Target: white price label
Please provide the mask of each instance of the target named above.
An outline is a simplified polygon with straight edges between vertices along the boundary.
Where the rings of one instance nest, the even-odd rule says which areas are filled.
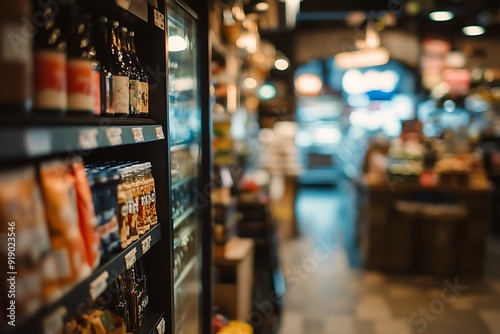
[[[51,140],[51,136],[49,132],[44,130],[29,130],[25,136],[25,140],[24,144],[26,149],[27,154],[30,156],[35,156],[48,154],[52,149]]]
[[[90,294],[91,298],[95,301],[99,295],[101,295],[106,289],[108,287],[107,280],[109,278],[109,274],[106,270],[90,284]]]
[[[162,127],[158,127],[154,130],[156,130],[156,134],[157,138],[158,139],[160,140],[165,138],[164,133]]]
[[[65,317],[67,313],[67,309],[63,306],[61,306],[43,319],[43,326],[44,334],[56,334],[60,333],[63,329],[64,325],[64,317]]]
[[[158,324],[157,326],[157,330],[159,334],[164,334],[165,332],[166,327],[165,320],[163,317]]]
[[[154,19],[155,25],[159,28],[163,30],[165,30],[165,16],[160,12],[156,9],[154,9]]]
[[[81,148],[86,149],[93,149],[98,147],[98,139],[97,141],[98,129],[96,128],[91,128],[93,129],[89,129],[81,130],[79,134],[79,143]]]
[[[106,135],[111,145],[114,146],[120,145],[123,144],[121,134],[122,136],[122,129],[118,127],[111,127],[106,129]]]
[[[144,142],[143,128],[132,128],[132,130],[135,142]]]
[[[142,253],[145,254],[151,247],[151,240],[152,240],[151,236],[148,236],[147,238],[142,241]]]
[[[126,267],[127,269],[131,269],[135,263],[137,259],[136,258],[137,249],[135,247],[126,255],[125,256],[125,261]]]

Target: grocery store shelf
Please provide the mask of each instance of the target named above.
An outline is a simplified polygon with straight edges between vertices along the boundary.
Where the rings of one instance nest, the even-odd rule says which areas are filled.
[[[146,316],[141,327],[138,331],[137,334],[161,334],[165,333],[165,322],[164,313],[159,313],[152,315]],[[161,323],[163,320],[163,328]]]
[[[185,220],[195,212],[195,208],[194,207],[190,207],[185,211],[180,215],[180,216],[175,219],[174,220],[173,228],[175,229],[178,226]]]
[[[193,176],[190,176],[183,178],[172,185],[172,190],[174,190],[188,183],[193,180],[194,180],[194,178]]]
[[[0,328],[0,332],[5,333],[14,333],[47,334],[51,333],[77,313],[86,307],[92,305],[94,299],[93,296],[98,296],[99,292],[103,292],[115,279],[127,269],[127,262],[131,265],[142,256],[161,239],[161,226],[158,224],[146,233],[137,241],[105,263],[96,270],[86,279],[75,286],[61,298],[50,304],[42,307],[42,309],[33,315],[21,320],[16,327],[4,328]]]
[[[178,144],[172,144],[170,151],[173,152],[188,149],[190,145],[189,143],[180,143]]]
[[[189,262],[183,269],[181,273],[177,279],[174,284],[174,290],[178,288],[179,286],[184,280],[193,268],[195,264],[198,259],[197,257],[193,257]]]
[[[151,120],[119,125],[101,118],[101,123],[96,125],[72,125],[62,126],[58,125],[14,126],[1,128],[0,135],[0,161],[11,161],[15,160],[40,157],[63,153],[79,153],[101,148],[143,143],[163,140],[165,136],[161,125],[149,124]],[[123,120],[117,123],[126,122]]]

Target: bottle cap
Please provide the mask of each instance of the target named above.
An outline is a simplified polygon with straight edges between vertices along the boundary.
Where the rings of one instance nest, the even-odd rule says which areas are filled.
[[[104,23],[108,23],[108,18],[104,16],[102,16],[98,18],[99,22]]]
[[[121,27],[121,30],[126,33],[127,33],[128,29],[127,27]]]
[[[134,37],[135,37],[135,32],[133,31],[129,31],[128,34],[129,36]]]
[[[111,24],[113,27],[119,27],[120,25],[121,24],[117,21],[112,21]]]

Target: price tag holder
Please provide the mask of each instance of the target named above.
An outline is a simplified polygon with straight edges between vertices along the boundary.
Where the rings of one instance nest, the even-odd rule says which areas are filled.
[[[85,150],[93,149],[98,147],[98,142],[97,138],[98,134],[98,129],[96,128],[92,128],[90,129],[85,129],[80,131],[79,136],[79,144],[82,149],[87,149]]]
[[[43,319],[43,330],[44,334],[58,334],[63,330],[65,322],[64,319],[67,313],[67,309],[63,306],[61,306],[54,311]]]
[[[90,284],[90,295],[93,301],[95,301],[99,295],[101,295],[106,289],[108,287],[107,280],[109,278],[109,274],[106,270]]]
[[[122,129],[118,127],[111,127],[106,129],[106,135],[111,146],[123,145],[121,144],[123,143],[122,139],[121,134],[122,136]]]
[[[151,247],[151,242],[152,238],[151,235],[149,236],[141,242],[142,244],[142,253],[145,254]]]
[[[165,30],[165,16],[160,12],[156,9],[154,9],[154,21],[156,26],[162,30]]]
[[[158,324],[156,328],[159,334],[164,334],[165,332],[166,327],[165,320],[163,317],[162,318]]]
[[[51,136],[49,131],[41,130],[30,130],[26,132],[24,139],[24,143],[27,154],[31,157],[35,156],[44,155],[50,153],[52,149]]]
[[[143,128],[132,128],[132,130],[135,142],[137,143],[140,142],[144,142]]]
[[[135,263],[137,259],[136,257],[137,249],[134,247],[129,253],[125,255],[124,259],[125,259],[126,268],[129,269],[131,269]]]
[[[158,139],[160,140],[165,139],[164,133],[162,127],[158,127],[154,130],[156,130],[156,134],[157,138]]]

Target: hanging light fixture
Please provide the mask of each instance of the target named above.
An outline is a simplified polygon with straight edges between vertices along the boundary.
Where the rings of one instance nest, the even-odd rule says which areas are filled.
[[[462,32],[467,36],[479,36],[485,33],[485,28],[479,25],[474,25],[469,25],[462,28]]]
[[[288,69],[290,64],[289,60],[282,52],[278,51],[277,50],[276,57],[274,64],[274,68],[279,71],[284,71]]]
[[[454,14],[450,11],[444,10],[438,10],[430,13],[429,14],[429,18],[434,21],[438,22],[442,22],[451,20],[454,18]]]
[[[343,69],[377,66],[385,64],[390,60],[390,53],[386,48],[380,47],[380,39],[378,31],[376,30],[372,21],[367,22],[367,28],[365,36],[365,39],[356,41],[356,45],[360,50],[355,51],[338,53],[335,57],[335,64],[339,67]]]

